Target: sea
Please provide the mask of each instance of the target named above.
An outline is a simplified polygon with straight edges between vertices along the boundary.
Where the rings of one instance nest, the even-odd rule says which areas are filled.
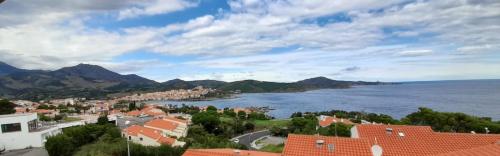
[[[427,107],[437,111],[452,112],[461,112],[475,116],[486,117],[490,117],[494,120],[500,120],[500,80],[454,80],[451,81],[404,82],[400,84],[388,85],[375,85],[357,86],[347,89],[328,89],[314,90],[305,92],[287,93],[247,93],[239,94],[234,98],[205,101],[150,101],[149,103],[168,105],[168,104],[177,105],[185,104],[188,105],[203,106],[212,105],[221,108],[229,107],[233,108],[238,107],[269,107],[273,109],[267,114],[277,118],[289,118],[292,113],[297,112],[307,112],[337,110],[356,111],[360,111],[386,114],[398,119],[418,110],[419,107]]]

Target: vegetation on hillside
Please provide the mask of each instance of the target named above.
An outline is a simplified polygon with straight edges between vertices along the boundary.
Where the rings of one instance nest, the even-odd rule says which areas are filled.
[[[0,100],[0,115],[7,114],[11,114],[16,112],[15,108],[15,104],[14,104],[11,102],[7,100],[3,99],[4,100]]]

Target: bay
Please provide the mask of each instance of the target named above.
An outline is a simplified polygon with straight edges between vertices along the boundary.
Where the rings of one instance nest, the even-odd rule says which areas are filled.
[[[267,114],[277,118],[288,118],[293,112],[320,111],[328,111],[333,109],[351,111],[361,111],[387,114],[399,119],[410,113],[417,111],[419,107],[427,107],[438,111],[455,112],[461,112],[477,116],[491,117],[495,120],[500,120],[500,80],[461,80],[459,81],[438,81],[416,82],[407,82],[396,85],[386,85],[358,86],[348,89],[325,89],[294,93],[246,93],[237,95],[237,98],[227,99],[220,99],[208,101],[151,101],[148,103],[161,104],[170,104],[179,105],[183,104],[201,106],[213,105],[218,108],[231,107],[248,107],[252,106],[259,107],[268,106],[274,109]]]

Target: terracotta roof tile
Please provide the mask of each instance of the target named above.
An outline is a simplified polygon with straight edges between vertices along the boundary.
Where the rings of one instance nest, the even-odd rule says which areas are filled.
[[[138,116],[142,114],[142,112],[137,110],[134,110],[126,113],[128,117],[129,116]]]
[[[435,132],[428,126],[416,126],[394,125],[357,125],[356,128],[360,138],[367,139],[373,144],[377,139],[377,144],[382,147],[384,155],[433,155],[452,152],[467,149],[493,144],[500,140],[500,135],[484,134],[453,133],[441,133]],[[393,131],[389,133],[390,129]]]
[[[169,120],[182,123],[187,124],[188,124],[188,120],[179,119],[174,117],[168,116],[164,117],[163,119],[168,121]]]
[[[318,121],[320,126],[325,127],[331,125],[333,123],[341,122],[341,123],[349,125],[353,125],[354,123],[347,119],[338,118],[329,116],[320,116]]]
[[[342,137],[332,137],[312,135],[305,135],[289,134],[283,151],[283,156],[334,156],[344,155],[355,156],[372,156],[371,149],[370,151],[371,145],[368,140],[361,139],[357,139]],[[317,140],[323,140],[324,142],[322,146],[317,146]],[[333,150],[330,151],[328,146],[331,146],[328,144],[333,144]]]
[[[277,153],[262,152],[256,151],[241,150],[229,149],[189,149],[182,155],[185,156],[235,156],[237,151],[238,151],[240,156],[281,156],[281,154]]]
[[[155,119],[145,123],[145,126],[153,127],[161,129],[173,131],[174,130],[177,128],[178,124],[170,121],[168,121],[161,119]]]
[[[123,130],[129,135],[134,136],[139,136],[139,134],[143,135],[154,140],[155,140],[159,143],[168,144],[170,145],[174,143],[176,139],[162,136],[160,131],[150,128],[139,126],[137,125],[133,125]]]
[[[500,145],[498,144],[492,144],[490,145],[482,146],[464,150],[461,150],[453,152],[442,154],[436,155],[439,156],[499,156],[500,154]]]

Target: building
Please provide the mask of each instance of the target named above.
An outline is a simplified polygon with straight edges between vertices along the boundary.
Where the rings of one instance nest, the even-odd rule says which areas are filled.
[[[281,154],[277,153],[262,152],[256,151],[243,150],[231,149],[189,149],[182,155],[185,156],[281,156]]]
[[[418,126],[396,125],[373,125],[368,124],[364,125],[356,125],[351,130],[351,137],[354,138],[364,139],[370,141],[370,144],[379,144],[383,150],[384,155],[388,156],[403,155],[444,155],[452,153],[461,153],[465,151],[483,149],[484,152],[494,152],[499,150],[500,138],[500,134],[483,134],[461,133],[450,133],[434,132],[430,126]],[[488,153],[478,153],[472,155],[488,155]],[[489,155],[500,155],[499,153]]]
[[[141,110],[134,110],[126,113],[127,116],[134,117],[146,116],[150,116],[157,119],[159,118],[163,118],[167,116],[167,112],[166,114],[163,110],[156,108],[157,107],[151,105],[147,105],[146,107]]]
[[[347,119],[340,118],[336,118],[335,114],[333,117],[324,115],[322,115],[318,117],[318,121],[320,126],[322,127],[326,127],[329,126],[334,123],[340,123],[348,125],[352,125],[355,124],[351,121]]]
[[[178,137],[177,138],[188,136],[187,135],[188,128],[186,124],[179,124],[178,122],[174,122],[169,120],[159,119],[154,119],[150,121],[145,123],[144,126],[145,127],[155,129],[160,131],[166,136]]]
[[[44,125],[42,122],[38,121],[37,114],[35,113],[26,113],[22,114],[16,114],[0,115],[0,147],[5,147],[6,150],[22,149],[30,147],[43,147],[47,137],[52,136],[58,134],[62,132],[62,128],[78,125],[83,125],[83,122],[75,122],[60,124]]]
[[[159,146],[163,144],[169,145],[172,146],[184,146],[186,142],[183,142],[179,141],[174,138],[169,137],[162,135],[162,132],[158,130],[146,127],[136,125],[132,125],[122,131],[122,136],[135,143],[136,143],[147,146]]]
[[[374,152],[372,152],[371,147],[374,146],[368,140],[343,137],[334,137],[314,135],[305,135],[289,134],[283,151],[283,156],[337,156],[347,156],[345,155],[354,156],[375,156]]]

